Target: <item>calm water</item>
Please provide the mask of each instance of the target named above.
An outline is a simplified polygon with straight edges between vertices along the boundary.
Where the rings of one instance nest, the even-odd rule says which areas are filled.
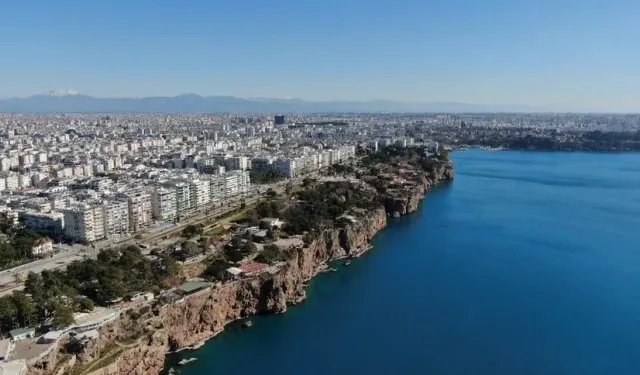
[[[640,154],[603,154],[492,152],[475,150],[455,154],[457,173],[456,181],[433,190],[417,213],[395,221],[374,239],[374,250],[345,269],[318,277],[310,287],[308,301],[283,315],[256,318],[253,329],[223,333],[196,352],[181,353],[182,357],[198,357],[198,361],[177,369],[186,375],[215,374],[482,374],[537,375],[640,374]]]

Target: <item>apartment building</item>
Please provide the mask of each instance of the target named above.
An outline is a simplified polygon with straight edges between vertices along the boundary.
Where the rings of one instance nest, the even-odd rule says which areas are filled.
[[[172,221],[176,219],[177,215],[177,211],[176,190],[163,187],[157,187],[152,194],[152,205],[153,215],[156,220],[163,221]]]
[[[108,238],[116,237],[130,232],[130,228],[129,205],[127,200],[121,198],[119,199],[111,199],[105,200],[103,204],[105,213],[104,223],[105,237]]]
[[[189,183],[182,181],[174,181],[169,185],[175,190],[176,200],[176,206],[177,214],[179,215],[192,209],[196,206],[192,206],[191,189]]]
[[[210,202],[210,182],[207,180],[193,180],[189,182],[191,206],[193,208],[202,207]]]
[[[226,179],[224,174],[219,175],[215,175],[209,180],[210,184],[210,201],[215,202],[219,202],[224,199],[225,195],[226,195],[225,184]]]
[[[36,232],[54,237],[62,234],[65,223],[64,215],[59,212],[55,212],[47,213],[31,211],[21,211],[19,214],[20,221],[27,227],[32,229]]]
[[[151,195],[142,189],[138,189],[130,192],[118,193],[118,197],[128,201],[129,215],[130,231],[135,232],[148,228],[152,221],[152,212]]]
[[[64,220],[64,233],[66,237],[74,241],[80,242],[84,241],[89,242],[100,240],[105,238],[105,211],[103,205],[95,204],[77,204],[63,210]]]

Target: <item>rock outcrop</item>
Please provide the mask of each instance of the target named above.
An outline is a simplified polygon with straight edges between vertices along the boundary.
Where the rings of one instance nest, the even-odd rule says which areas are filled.
[[[166,353],[195,345],[218,334],[231,321],[257,314],[273,314],[286,312],[288,305],[301,302],[305,297],[305,285],[328,261],[345,257],[358,255],[369,248],[369,242],[374,235],[386,226],[387,216],[394,213],[405,214],[415,211],[428,188],[438,181],[454,178],[451,166],[445,165],[431,173],[426,173],[414,184],[399,190],[398,194],[388,193],[381,198],[382,204],[356,220],[344,226],[324,229],[314,236],[313,240],[304,247],[296,249],[291,258],[276,271],[236,281],[216,284],[210,288],[189,296],[180,301],[157,308],[146,322],[145,334],[140,337],[137,346],[123,350],[117,361],[118,374],[133,375],[156,374],[162,370]],[[112,327],[110,332],[118,332],[119,328]],[[108,335],[110,341],[114,341],[114,335]]]
[[[396,218],[416,211],[420,202],[424,197],[427,190],[437,183],[444,180],[451,180],[455,177],[452,163],[450,161],[431,165],[425,173],[415,177],[405,185],[400,188],[389,191],[382,195],[382,201],[387,212],[392,216]]]

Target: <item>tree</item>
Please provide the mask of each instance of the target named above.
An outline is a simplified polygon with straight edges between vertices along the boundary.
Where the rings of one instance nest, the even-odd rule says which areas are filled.
[[[61,303],[58,303],[54,311],[52,322],[55,327],[59,328],[63,328],[68,326],[74,324],[73,313],[71,309],[67,306]]]
[[[11,297],[12,297],[13,303],[16,308],[17,316],[19,322],[21,326],[28,326],[35,322],[37,317],[36,315],[37,311],[32,299],[21,292],[14,292]]]
[[[0,297],[0,329],[5,333],[14,328],[15,321],[17,316],[17,312],[16,308],[11,299],[11,295],[6,297]]]
[[[85,297],[78,300],[78,306],[81,311],[88,312],[93,310],[95,306],[94,302],[89,298]]]
[[[255,260],[262,263],[272,264],[278,261],[286,259],[278,246],[274,244],[270,244],[265,246],[262,252],[256,256]]]
[[[189,238],[198,235],[202,235],[203,231],[202,227],[194,225],[189,225],[184,228],[182,232],[182,236]]]
[[[184,241],[181,246],[184,253],[187,257],[190,257],[195,255],[201,252],[201,250],[198,244],[192,241]]]
[[[244,256],[248,256],[254,254],[257,250],[257,246],[251,241],[247,241],[241,246],[240,250],[241,252]]]
[[[268,196],[273,197],[277,196],[277,195],[276,191],[271,188],[269,188],[266,193]]]
[[[240,248],[233,247],[229,247],[225,249],[225,254],[228,259],[233,262],[238,262],[244,259],[244,255],[240,249]]]
[[[226,260],[222,257],[217,257],[212,260],[204,271],[204,275],[220,281],[225,280],[227,276],[226,270],[229,266]]]

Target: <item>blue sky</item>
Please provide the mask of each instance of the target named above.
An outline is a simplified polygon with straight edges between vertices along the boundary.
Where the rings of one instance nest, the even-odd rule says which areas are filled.
[[[25,96],[51,89],[72,89],[99,97],[191,94],[255,97],[297,97],[312,100],[345,99],[352,100],[385,99],[408,101],[453,101],[486,104],[518,104],[587,110],[640,110],[640,0],[297,0],[213,0],[205,1],[41,0],[2,0],[0,10],[0,96]]]

